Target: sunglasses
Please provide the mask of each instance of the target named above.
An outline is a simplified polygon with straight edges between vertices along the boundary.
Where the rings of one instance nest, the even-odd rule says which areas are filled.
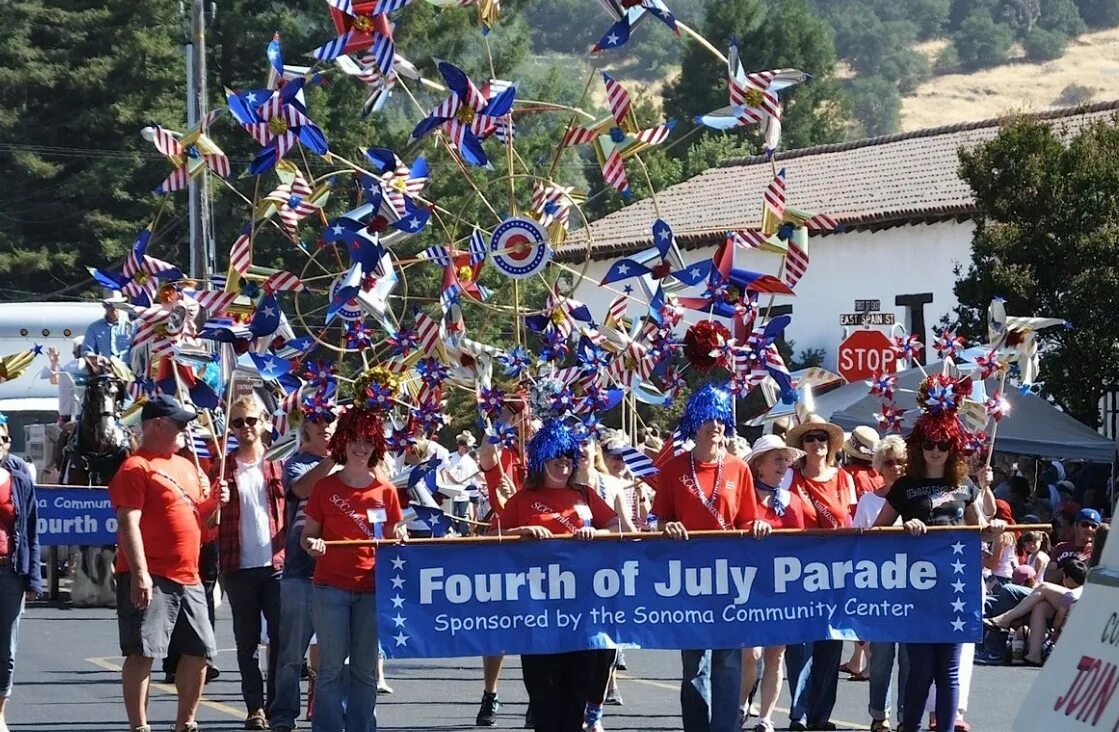
[[[240,429],[245,426],[255,427],[259,421],[259,418],[255,417],[247,417],[243,418],[239,418],[231,420],[230,424],[233,429]]]
[[[8,435],[0,435],[0,444],[7,444],[11,442],[11,437]]]
[[[949,452],[952,446],[952,443],[947,441],[924,441],[922,444],[922,448],[926,451],[938,450],[940,452]]]
[[[1088,528],[1095,529],[1099,526],[1095,523],[1087,521],[1083,521],[1078,524],[1082,528]]]
[[[804,435],[803,442],[823,442],[825,443],[829,441],[829,435],[825,432],[811,432]]]
[[[898,460],[887,460],[883,462],[883,467],[904,467],[908,464],[906,461]]]

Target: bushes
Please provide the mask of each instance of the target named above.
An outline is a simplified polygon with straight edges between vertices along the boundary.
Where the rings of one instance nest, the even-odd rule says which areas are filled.
[[[857,78],[850,82],[848,89],[851,100],[852,115],[857,119],[865,136],[877,136],[895,133],[900,127],[902,101],[896,85],[890,81],[881,77]]]
[[[1033,61],[1040,62],[1052,60],[1059,58],[1063,55],[1068,39],[1066,35],[1058,31],[1049,31],[1039,27],[1034,27],[1027,35],[1023,41],[1023,45],[1027,58]]]
[[[966,69],[977,69],[996,65],[1005,61],[1014,39],[1011,29],[1004,24],[996,23],[989,13],[979,12],[966,18],[952,38],[953,43],[958,54],[961,66]]]
[[[1089,103],[1097,92],[1094,88],[1083,85],[1075,84],[1070,84],[1065,87],[1054,102],[1055,106],[1070,107],[1080,106]]]

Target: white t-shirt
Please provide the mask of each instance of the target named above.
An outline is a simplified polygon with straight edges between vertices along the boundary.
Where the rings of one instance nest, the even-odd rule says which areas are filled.
[[[272,562],[272,540],[270,528],[268,500],[266,495],[262,461],[251,463],[244,463],[237,458],[234,476],[238,491],[241,511],[240,516],[240,569],[270,566]]]
[[[60,415],[77,419],[80,414],[89,377],[84,360],[73,359],[67,363],[61,366],[58,373],[58,410]],[[49,367],[45,367],[40,374],[41,378],[48,379],[53,375]]]
[[[886,499],[871,492],[863,494],[859,499],[852,524],[853,528],[869,528],[873,526],[879,514],[886,503]]]
[[[478,495],[479,465],[469,453],[461,454],[456,452],[450,454],[445,463],[446,471],[451,479],[450,486],[465,489],[453,496],[454,502],[468,502],[473,497]]]

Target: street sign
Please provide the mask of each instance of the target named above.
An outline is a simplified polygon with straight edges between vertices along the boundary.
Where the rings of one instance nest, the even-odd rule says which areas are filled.
[[[845,326],[892,326],[895,322],[895,315],[891,313],[861,311],[854,313],[842,313],[840,325]]]
[[[889,338],[881,331],[873,330],[860,330],[853,333],[840,344],[838,352],[838,372],[849,382],[869,379],[876,372],[891,372],[895,370],[896,355]]]
[[[881,301],[877,299],[866,299],[862,300],[854,300],[854,310],[861,313],[877,312],[881,310]]]

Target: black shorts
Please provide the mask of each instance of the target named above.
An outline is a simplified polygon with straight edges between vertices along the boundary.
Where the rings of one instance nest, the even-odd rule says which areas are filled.
[[[151,603],[142,611],[133,605],[130,597],[131,573],[117,573],[117,609],[120,646],[123,655],[151,658],[164,658],[172,644],[182,655],[197,656],[212,660],[217,652],[213,629],[209,616],[203,584],[183,585],[163,577],[152,575],[153,589]]]

